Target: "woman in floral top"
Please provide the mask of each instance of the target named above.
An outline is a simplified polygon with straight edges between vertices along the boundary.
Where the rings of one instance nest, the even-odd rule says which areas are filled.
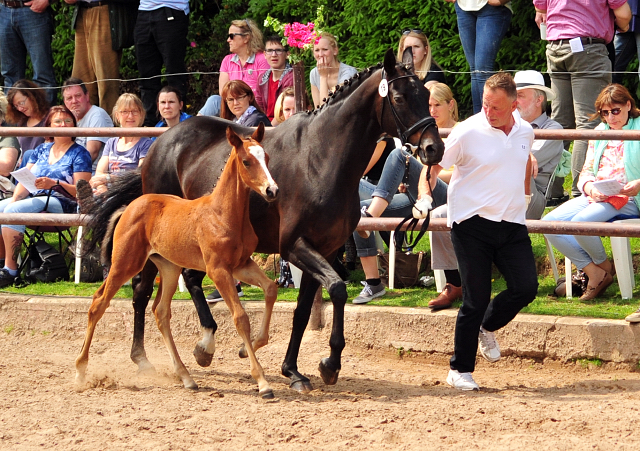
[[[35,184],[37,191],[30,193],[20,182],[16,187],[12,198],[0,201],[0,212],[9,213],[36,213],[44,211],[46,205],[46,211],[54,213],[73,213],[76,209],[76,202],[56,192],[53,193],[47,205],[47,196],[50,189],[57,185],[62,186],[71,196],[76,196],[76,184],[79,179],[87,181],[91,178],[92,163],[91,156],[85,148],[74,142],[74,137],[55,137],[51,141],[40,144],[30,156],[26,166],[36,177]],[[16,259],[23,241],[25,225],[2,225],[2,246],[0,246],[0,259],[4,259],[4,268],[0,269],[0,288],[13,284],[18,268]],[[54,106],[50,110],[44,122],[44,127],[76,127],[76,117],[64,106]]]
[[[579,178],[578,187],[584,195],[573,199],[560,206],[543,218],[549,221],[602,222],[618,217],[636,217],[640,215],[638,207],[640,187],[640,141],[600,140],[590,141],[585,163]],[[599,236],[546,235],[547,239],[589,277],[588,287],[581,300],[592,300],[604,291],[613,281],[614,267],[608,258]],[[600,116],[602,123],[595,130],[640,130],[640,111],[636,106],[634,100],[626,88],[618,84],[609,84],[600,94],[595,103],[597,113],[593,118]],[[620,187],[619,191],[613,195],[602,194],[594,182],[605,181],[617,181]]]

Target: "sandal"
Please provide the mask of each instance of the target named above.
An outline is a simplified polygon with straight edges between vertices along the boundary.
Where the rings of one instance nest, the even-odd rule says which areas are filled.
[[[600,295],[608,287],[613,283],[613,278],[610,273],[605,271],[605,275],[598,285],[596,287],[588,286],[587,287],[584,293],[580,298],[580,301],[590,301],[594,299]]]

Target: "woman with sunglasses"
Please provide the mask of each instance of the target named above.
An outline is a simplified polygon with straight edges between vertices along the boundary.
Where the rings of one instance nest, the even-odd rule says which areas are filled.
[[[604,140],[591,140],[589,144],[585,162],[577,185],[583,195],[568,201],[546,215],[542,220],[555,221],[605,222],[618,216],[639,216],[638,203],[640,199],[640,142],[636,141]],[[599,236],[545,235],[548,241],[571,260],[589,279],[587,289],[580,299],[586,301],[596,298],[613,282],[614,266],[608,258],[601,240]],[[602,122],[595,130],[640,130],[640,112],[628,90],[620,84],[610,84],[604,88],[596,100],[595,105],[597,113],[590,119],[594,119],[599,115]],[[619,184],[619,190],[607,191],[608,195],[600,191],[598,182],[607,180]]]
[[[106,143],[101,157],[98,162],[95,174],[89,181],[95,195],[103,193],[108,189],[111,182],[111,177],[120,173],[137,169],[142,163],[153,141],[152,139],[144,137],[130,137],[125,136],[110,138]],[[126,128],[141,127],[145,119],[145,110],[141,101],[135,94],[125,93],[117,99],[112,115],[114,125]]]
[[[431,50],[428,39],[422,30],[418,29],[404,29],[399,42],[397,56],[398,61],[402,61],[402,55],[407,48],[412,48],[414,69],[416,74],[427,87],[436,82],[446,83],[442,68],[433,60]]]
[[[454,4],[460,37],[466,59],[470,67],[473,108],[474,114],[480,112],[482,105],[482,96],[485,82],[493,74],[496,57],[502,41],[509,27],[512,15],[511,0],[444,0]]]
[[[321,32],[314,46],[314,57],[317,62],[317,67],[311,70],[310,75],[310,79],[312,96],[315,107],[319,107],[330,91],[334,89],[336,85],[342,83],[357,73],[357,70],[353,67],[340,62],[337,57],[339,51],[336,38],[331,33]]]
[[[76,196],[76,183],[80,180],[88,181],[91,175],[92,165],[91,156],[85,148],[74,142],[74,138],[57,136],[50,139],[51,141],[38,146],[29,158],[26,167],[35,175],[35,192],[31,193],[20,182],[16,187],[12,198],[0,201],[0,213],[36,213],[44,211],[46,205],[46,211],[54,213],[74,213],[77,206],[76,202],[54,191],[47,204],[48,191],[55,186],[59,186],[73,196]],[[0,247],[0,260],[4,259],[4,268],[0,269],[0,289],[13,284],[18,268],[16,259],[23,241],[25,225],[2,225],[2,241]],[[53,106],[44,121],[44,127],[76,127],[75,115],[64,106]]]
[[[243,80],[255,92],[258,88],[259,80],[270,67],[264,54],[264,46],[262,33],[253,20],[249,19],[232,20],[227,40],[230,52],[223,60],[220,67],[219,86],[220,96],[216,95],[210,96],[198,115],[211,116],[219,116],[221,109],[221,98],[222,92],[227,83],[234,80]]]
[[[44,121],[49,111],[49,105],[46,99],[46,95],[45,91],[32,81],[22,79],[16,82],[9,91],[7,97],[8,102],[7,113],[7,121],[20,127],[40,127],[44,126]],[[32,150],[44,142],[44,137],[17,137],[23,153],[23,162],[28,158],[27,152]]]
[[[239,80],[233,80],[226,84],[222,92],[222,96],[221,117],[246,126],[257,126],[261,121],[266,126],[271,126],[272,124],[257,103],[253,92],[249,86],[243,81]]]

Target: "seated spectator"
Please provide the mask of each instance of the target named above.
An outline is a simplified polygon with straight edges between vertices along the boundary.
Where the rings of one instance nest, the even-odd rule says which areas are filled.
[[[45,90],[38,87],[34,82],[22,79],[16,82],[7,94],[8,105],[6,118],[9,123],[22,127],[42,127],[45,119],[49,111],[49,104],[46,99],[46,95]],[[21,149],[23,153],[22,157],[24,166],[28,158],[28,152],[44,142],[44,137],[18,137]]]
[[[637,163],[640,159],[640,143],[636,141],[602,140],[589,140],[585,163],[578,180],[577,187],[584,195],[570,200],[553,210],[542,219],[548,221],[565,221],[598,222],[606,221],[621,215],[636,217],[640,215],[638,208],[640,185],[640,169]],[[613,281],[614,266],[609,259],[599,236],[545,235],[548,241],[567,257],[589,277],[587,288],[580,299],[588,302],[599,296]],[[602,122],[595,130],[640,130],[640,113],[633,98],[625,87],[618,84],[610,84],[601,91],[595,102],[596,116],[600,116]],[[595,183],[603,180],[614,180],[620,184],[620,191],[614,195],[603,194]]]
[[[280,36],[271,36],[265,41],[266,48],[265,52],[270,69],[266,71],[259,81],[257,89],[255,92],[257,102],[265,112],[270,121],[273,123],[276,100],[281,93],[288,87],[293,87],[293,69],[287,61],[290,52],[282,45]]]
[[[20,146],[16,137],[3,137],[0,128],[0,200],[10,197],[12,197],[15,187],[13,183],[10,179],[10,172],[15,169],[20,155]],[[3,124],[8,105],[8,101],[1,88],[0,90],[0,125]]]
[[[285,89],[278,97],[275,104],[274,111],[274,119],[270,122],[275,126],[283,122],[292,116],[295,112],[295,94],[294,89],[292,86]]]
[[[408,193],[416,200],[418,192],[418,182],[423,165],[403,149],[395,148],[386,160],[378,184],[374,185],[363,180],[360,185],[360,197],[366,197],[366,192],[370,193],[371,199],[361,200],[362,216],[371,217],[405,217],[411,214],[414,203],[406,193],[397,193],[398,189],[404,178],[406,156],[410,155]],[[359,296],[353,300],[353,304],[363,304],[385,294],[384,284],[380,280],[377,263],[377,249],[374,237],[367,232],[354,232],[354,237],[357,249],[357,254],[360,258],[366,279],[365,285]],[[447,185],[439,179],[433,192],[434,207],[446,204],[447,192]]]
[[[55,186],[59,185],[72,195],[76,196],[76,183],[80,180],[88,180],[91,176],[91,158],[89,152],[83,147],[75,143],[72,137],[53,137],[50,141],[39,145],[31,155],[26,165],[36,176],[35,186],[39,190],[31,194],[20,182],[16,187],[13,197],[0,201],[0,213],[35,213],[43,211],[47,202],[48,190]],[[18,265],[16,259],[23,241],[25,225],[2,225],[2,242],[0,246],[0,259],[4,259],[4,268],[0,270],[0,288],[12,285],[17,274]],[[44,127],[76,127],[75,115],[64,106],[53,106],[44,121]],[[53,191],[46,211],[54,213],[71,213],[76,211],[76,202]]]
[[[319,34],[319,38],[314,45],[314,57],[317,62],[317,67],[311,70],[310,75],[310,79],[312,96],[315,107],[319,107],[330,91],[333,91],[336,85],[342,83],[357,73],[357,70],[353,67],[340,62],[337,58],[339,50],[336,38],[330,33],[323,32]]]
[[[557,122],[549,118],[546,113],[547,101],[555,98],[554,92],[544,84],[544,79],[541,73],[531,70],[517,72],[514,77],[518,93],[517,108],[522,118],[531,124],[534,129],[553,129],[562,130],[562,126]],[[563,142],[558,140],[535,140],[531,151],[537,161],[538,173],[536,177],[532,179],[531,188],[532,197],[526,213],[526,219],[540,219],[546,206],[546,193],[549,180],[561,159],[563,150]]]
[[[172,127],[192,116],[182,111],[183,105],[182,97],[180,92],[177,88],[170,86],[164,86],[158,94],[157,101],[157,108],[162,118],[154,127]],[[154,141],[155,137],[151,139]]]
[[[220,66],[219,88],[220,96],[216,95],[210,96],[203,107],[197,115],[210,116],[219,116],[221,109],[221,96],[224,88],[229,81],[242,80],[250,87],[253,92],[257,91],[259,81],[265,72],[270,68],[263,52],[264,46],[262,34],[253,20],[249,19],[233,20],[229,30],[227,41],[231,53],[224,58]]]
[[[240,80],[233,80],[226,85],[222,92],[222,98],[221,117],[246,126],[257,126],[261,121],[266,126],[271,126],[271,123],[267,117],[256,102],[254,94],[250,87],[244,82]]]
[[[416,74],[419,78],[427,87],[434,82],[446,83],[443,70],[435,61],[432,57],[431,48],[428,39],[423,31],[419,29],[404,29],[399,42],[397,56],[398,61],[402,61],[402,56],[405,50],[410,47],[413,54],[413,62]]]
[[[97,166],[96,173],[90,180],[90,184],[95,194],[99,194],[107,191],[113,175],[118,173],[136,169],[141,165],[152,143],[151,138],[139,137],[124,137],[110,138],[107,142]],[[113,120],[116,125],[124,128],[141,127],[145,119],[145,111],[141,101],[135,94],[125,93],[120,96],[116,102],[113,112]]]
[[[113,123],[107,112],[103,109],[91,103],[90,95],[83,81],[77,78],[69,78],[63,82],[62,92],[63,100],[66,107],[75,115],[78,127],[93,128],[113,127]],[[105,137],[78,137],[75,142],[81,145],[89,151],[95,166],[108,139]]]

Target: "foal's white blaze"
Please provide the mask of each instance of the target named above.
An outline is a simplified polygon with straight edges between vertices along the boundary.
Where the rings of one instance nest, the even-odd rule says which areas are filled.
[[[256,145],[250,145],[249,148],[249,152],[258,160],[264,171],[267,176],[268,181],[270,185],[276,185],[276,184],[271,175],[267,167],[265,157],[265,153],[264,149],[260,146]]]

